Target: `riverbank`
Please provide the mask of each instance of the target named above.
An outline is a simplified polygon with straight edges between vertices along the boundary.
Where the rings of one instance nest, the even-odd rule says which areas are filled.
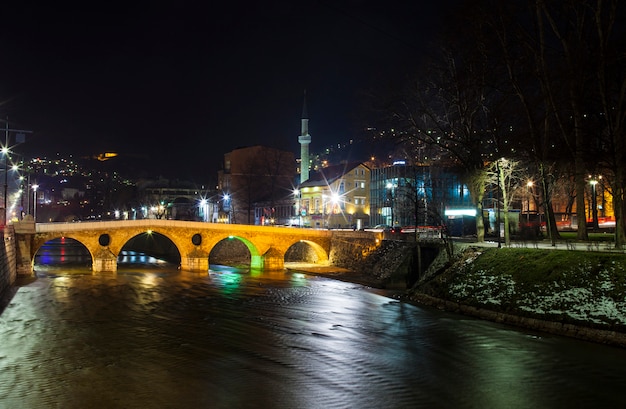
[[[412,304],[427,306],[509,325],[615,346],[626,347],[626,254],[590,251],[559,251],[537,248],[497,248],[464,244],[451,262],[443,263],[439,260],[413,288],[403,291],[393,291],[393,297]],[[380,289],[385,289],[384,281],[370,273],[353,271],[333,266],[313,266],[309,264],[291,264],[287,268]]]
[[[468,246],[464,251],[458,253],[454,260],[422,280],[400,297],[404,301],[430,306],[449,311],[526,328],[615,346],[626,347],[626,255],[584,251],[557,251],[536,249],[508,248],[499,249]]]

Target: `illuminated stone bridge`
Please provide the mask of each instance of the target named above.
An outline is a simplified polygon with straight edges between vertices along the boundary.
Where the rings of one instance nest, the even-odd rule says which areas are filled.
[[[31,274],[35,255],[43,244],[51,240],[62,237],[74,239],[86,247],[92,258],[92,271],[97,272],[117,272],[117,259],[124,245],[133,238],[139,235],[153,232],[167,237],[175,246],[180,254],[181,262],[180,268],[189,271],[209,271],[209,255],[214,246],[224,239],[237,239],[244,243],[250,253],[250,267],[254,269],[279,270],[284,268],[284,258],[287,251],[298,243],[306,243],[313,251],[318,262],[328,264],[333,231],[323,230],[212,223],[153,219],[138,220],[108,221],[73,223],[33,223],[20,222],[15,225],[18,274]]]

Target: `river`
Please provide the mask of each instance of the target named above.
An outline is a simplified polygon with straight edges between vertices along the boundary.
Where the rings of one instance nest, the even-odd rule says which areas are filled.
[[[91,274],[83,268],[36,266],[37,277],[21,282],[0,317],[0,408],[126,408],[574,408],[625,408],[626,402],[623,387],[626,381],[626,350],[545,334],[540,334],[399,302],[381,290],[297,272],[260,273],[215,266],[204,274],[182,272],[150,259],[147,266],[121,265],[117,274]]]

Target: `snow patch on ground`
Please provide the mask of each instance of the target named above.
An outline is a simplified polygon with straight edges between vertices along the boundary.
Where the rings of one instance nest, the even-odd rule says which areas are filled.
[[[564,277],[557,281],[528,289],[522,291],[510,275],[498,274],[480,270],[463,274],[462,280],[456,280],[447,287],[451,298],[463,303],[469,301],[473,304],[482,304],[487,308],[491,306],[505,306],[508,311],[519,310],[539,316],[544,315],[555,319],[567,317],[572,320],[603,325],[626,325],[626,296],[615,299],[609,295],[616,285],[611,279],[616,273],[616,266],[610,266],[593,275],[589,273],[591,266],[584,264],[575,268],[571,273],[573,280],[568,280]],[[568,282],[576,282],[577,286],[568,285]],[[471,257],[466,263],[470,263],[475,259]]]

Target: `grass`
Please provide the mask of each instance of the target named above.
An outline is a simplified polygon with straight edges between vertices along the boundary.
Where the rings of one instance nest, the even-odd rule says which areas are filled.
[[[594,271],[619,257],[626,262],[626,256],[619,254],[573,251],[568,252],[548,250],[504,248],[501,249],[486,249],[471,265],[472,270],[479,270],[490,271],[496,274],[505,274],[509,275],[518,282],[537,284],[561,278],[565,272],[570,271],[573,266],[580,265],[589,261],[593,266]]]
[[[481,248],[466,251],[462,259],[430,281],[419,286],[416,290],[439,298],[477,307],[511,314],[598,328],[626,331],[626,254],[580,251],[562,251],[535,249],[501,248]]]
[[[614,233],[604,232],[588,232],[588,241],[595,241],[610,242],[614,241],[614,237],[615,237]],[[574,241],[577,240],[577,232],[573,231],[574,232],[565,232],[561,231],[563,232],[559,232],[562,240],[570,240]]]

